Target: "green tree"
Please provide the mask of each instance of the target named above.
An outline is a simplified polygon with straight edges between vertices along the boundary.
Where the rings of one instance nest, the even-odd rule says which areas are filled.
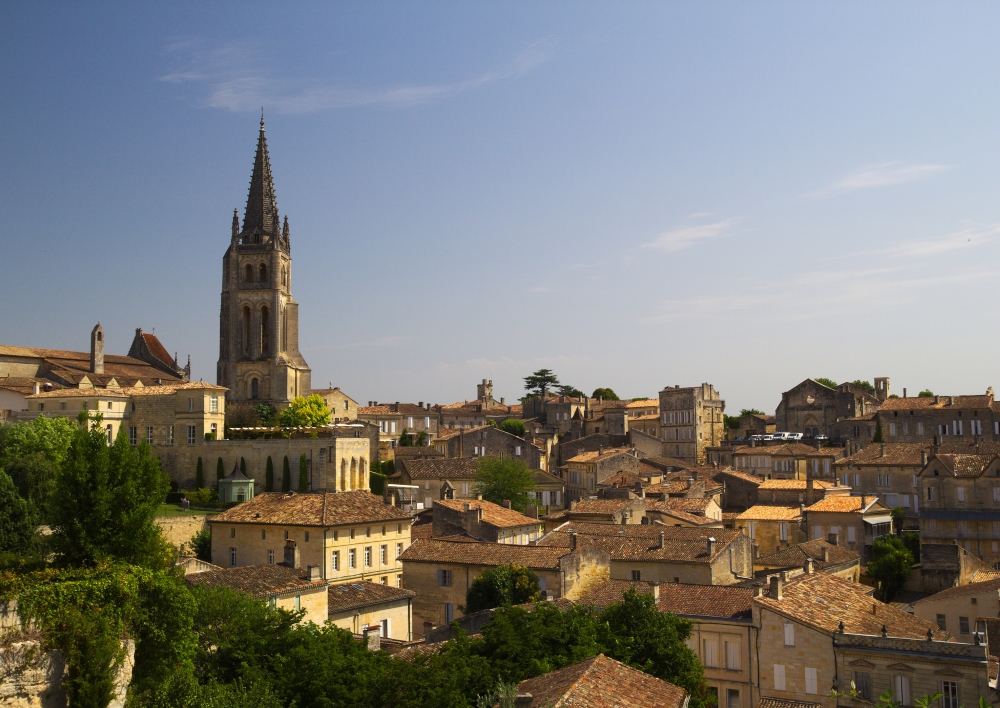
[[[889,602],[895,595],[899,587],[911,571],[914,559],[912,554],[900,538],[895,536],[884,536],[876,540],[872,548],[872,553],[867,565],[867,574],[878,582],[880,599],[884,602]]]
[[[725,428],[730,429],[739,429],[739,420],[740,420],[738,416],[730,416],[724,413],[723,414],[723,423]]]
[[[277,412],[272,404],[266,402],[262,402],[255,405],[253,408],[262,426],[273,426],[277,420]]]
[[[327,425],[330,421],[330,411],[322,397],[317,394],[313,394],[308,397],[296,397],[289,406],[281,411],[278,416],[278,422],[283,427],[294,427],[299,426],[310,427]]]
[[[239,466],[240,472],[245,475],[246,473],[246,465],[245,460],[242,456],[240,457]]]
[[[217,463],[217,471],[216,469],[217,477],[217,481],[224,479],[225,475],[224,463],[222,457],[219,457]]]
[[[499,504],[509,500],[513,508],[523,513],[530,502],[528,493],[534,489],[534,475],[523,461],[510,457],[501,458],[483,457],[478,460],[475,477],[476,492],[483,495],[484,499]]]
[[[385,488],[384,486],[386,482],[387,478],[386,476],[377,472],[369,472],[370,480],[369,487],[372,493],[380,496],[384,494]]]
[[[891,517],[893,526],[893,530],[897,535],[901,532],[903,524],[905,521],[906,513],[903,507],[896,506],[891,509]]]
[[[609,401],[616,401],[620,400],[617,394],[610,388],[596,388],[592,394],[592,398],[598,398]]]
[[[875,432],[871,442],[876,443],[880,443],[884,442],[883,433],[881,424],[880,419],[876,418],[876,423]]]
[[[398,445],[401,447],[409,447],[413,446],[413,436],[409,434],[406,428],[403,428],[402,432],[398,441]]]
[[[41,454],[47,460],[57,467],[63,463],[77,427],[70,418],[62,417],[49,418],[42,415],[32,421],[0,426],[0,467],[9,468],[11,462],[36,454]]]
[[[30,502],[20,496],[10,476],[0,469],[0,551],[25,554],[32,545],[35,537],[38,520],[36,510]]]
[[[813,378],[814,381],[830,388],[835,389],[838,387],[838,384],[832,379],[824,377]]]
[[[461,609],[464,615],[501,606],[517,605],[540,600],[540,589],[538,576],[529,568],[519,565],[503,565],[486,570],[471,583],[466,595],[466,605]]]
[[[48,522],[51,497],[55,487],[55,482],[58,472],[58,466],[43,452],[39,451],[11,460],[6,467],[6,471],[17,489],[18,494],[24,499],[37,511],[40,522],[44,523]]]
[[[918,393],[918,397],[928,397],[933,398],[935,394],[929,389],[924,389]]]
[[[915,563],[920,563],[920,535],[919,531],[910,531],[903,533],[902,538],[904,544],[912,555]]]
[[[309,491],[309,482],[307,468],[307,459],[305,453],[300,454],[299,467],[298,492],[304,493]]]
[[[271,456],[268,456],[266,462],[265,489],[266,492],[270,492],[274,491],[274,473],[273,462]]]
[[[282,481],[281,492],[287,492],[291,490],[291,477],[289,461],[287,455],[283,459]]]
[[[107,445],[100,416],[96,416],[89,427],[82,427],[76,431],[59,475],[52,501],[52,544],[61,562],[70,565],[86,565],[116,558],[135,565],[161,567],[170,563],[170,549],[155,521],[157,508],[169,488],[169,483],[150,447],[144,440],[137,446],[130,445],[124,425],[111,447]]]
[[[575,387],[568,385],[559,385],[557,388],[557,393],[561,396],[580,398],[584,398],[585,394]]]
[[[526,428],[524,422],[518,419],[509,418],[501,422],[498,427],[501,430],[521,438],[524,438],[526,432]]]
[[[202,529],[194,534],[189,544],[193,552],[197,558],[206,562],[211,562],[211,534],[209,529]]]
[[[545,390],[552,389],[559,386],[559,381],[555,374],[549,369],[540,369],[524,378],[525,388],[529,395],[542,395]]]
[[[875,394],[875,390],[874,385],[866,381],[860,380],[855,380],[851,382],[851,383],[864,389],[870,394],[873,395]]]
[[[739,417],[750,415],[766,415],[763,411],[753,408],[745,408],[740,410]]]
[[[196,489],[204,488],[204,481],[203,462],[201,457],[199,456],[197,460],[196,471]]]

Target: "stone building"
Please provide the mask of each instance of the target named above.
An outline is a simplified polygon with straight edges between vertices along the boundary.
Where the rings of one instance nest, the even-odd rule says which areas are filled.
[[[275,564],[241,566],[189,574],[184,578],[189,585],[203,585],[214,588],[227,588],[246,593],[253,597],[266,601],[270,606],[291,611],[304,610],[303,620],[321,626],[328,620],[328,582],[323,579],[317,566],[301,567],[296,562],[293,552],[286,560]]]
[[[525,545],[537,541],[544,532],[544,523],[510,508],[510,501],[500,505],[479,499],[466,501],[451,499],[442,499],[433,504],[433,523],[432,536],[438,538],[456,535],[466,535],[477,540],[498,543]]]
[[[832,465],[821,463],[826,459],[833,460],[837,458],[837,448],[820,448],[800,443],[787,443],[778,445],[756,446],[739,446],[732,450],[732,464],[737,469],[754,474],[776,479],[796,479],[803,480],[810,476],[821,476],[817,474],[809,474],[814,471],[832,478]],[[817,460],[819,464],[813,465],[808,463],[813,460]]]
[[[756,629],[752,624],[752,605],[754,590],[746,587],[697,585],[681,583],[651,583],[626,580],[608,580],[580,599],[579,604],[592,605],[599,609],[621,602],[626,590],[633,589],[640,594],[652,595],[660,612],[670,612],[691,622],[692,630],[687,642],[688,647],[697,655],[705,670],[705,678],[719,708],[755,708],[758,695],[756,689]]]
[[[689,463],[702,464],[706,463],[706,448],[718,445],[725,437],[724,417],[725,402],[711,384],[705,383],[699,386],[682,388],[678,386],[664,388],[659,395],[661,434],[664,443],[662,454],[675,457]]]
[[[545,547],[595,548],[610,556],[610,577],[616,579],[699,584],[704,585],[729,585],[752,579],[753,575],[752,547],[749,539],[742,531],[713,528],[680,527],[655,524],[618,526],[607,524],[567,521],[545,536],[537,545]]]
[[[758,555],[754,560],[755,575],[786,573],[803,570],[811,563],[814,571],[835,575],[851,582],[859,582],[861,573],[860,569],[861,555],[835,542],[823,539],[789,545],[771,554]]]
[[[852,490],[847,487],[838,487],[836,482],[827,482],[820,480],[795,480],[769,479],[761,483],[757,488],[757,504],[771,504],[785,506],[809,505],[831,496],[848,496]]]
[[[838,538],[839,543],[860,554],[867,560],[872,546],[877,539],[892,534],[891,509],[876,496],[829,496],[805,508],[806,519],[810,532],[810,540]]]
[[[941,706],[949,708],[974,704],[979,696],[990,697],[986,647],[958,644],[931,623],[871,598],[871,589],[826,573],[806,572],[787,582],[774,576],[768,594],[753,599],[753,620],[758,629],[759,689],[762,697],[781,700],[808,701],[826,708],[852,704],[851,700],[831,695],[831,691],[848,692],[852,682],[863,701],[872,702],[889,689],[903,706],[911,706],[918,697],[942,692]]]
[[[347,583],[330,585],[328,589],[328,600],[329,622],[356,635],[362,635],[368,627],[379,627],[381,638],[408,641],[412,640],[412,603],[416,593],[399,587],[368,581],[360,583]]]
[[[410,543],[410,516],[363,490],[338,493],[259,493],[252,499],[209,518],[212,538],[212,562],[223,567],[257,566],[285,562],[292,567],[313,566],[324,580],[335,582],[372,579],[383,584],[400,586],[402,568],[399,558]]]
[[[587,498],[577,501],[571,501],[568,508],[546,515],[543,519],[547,530],[555,529],[568,521],[595,524],[625,525],[646,523],[646,500],[631,494],[615,498]]]
[[[917,443],[872,443],[851,456],[835,461],[836,474],[841,484],[852,488],[852,493],[877,496],[890,508],[901,507],[905,510],[909,524],[916,524],[920,514],[920,491],[918,477],[921,469],[927,464],[930,445]]]
[[[435,502],[446,498],[457,499],[471,499],[476,497],[475,478],[478,462],[477,458],[431,459],[415,458],[399,458],[396,463],[395,472],[389,479],[389,483],[403,485],[410,488],[405,495],[420,503],[418,508],[431,509]]]
[[[847,382],[833,388],[812,379],[807,379],[784,393],[775,413],[775,424],[777,432],[799,432],[807,436],[826,435],[835,439],[834,425],[840,419],[864,416],[875,412],[889,396],[889,378],[875,378],[875,395],[870,394],[866,388]]]
[[[628,449],[620,448],[579,454],[567,461],[563,470],[563,477],[566,481],[566,491],[568,502],[576,501],[595,494],[597,485],[613,475],[623,472],[635,472],[638,468],[638,458]]]
[[[995,454],[953,454],[940,452],[932,457],[918,475],[921,501],[920,518],[921,543],[957,544],[995,567],[1000,568],[1000,458]]]
[[[500,429],[493,425],[485,425],[475,428],[443,429],[431,445],[448,459],[468,457],[508,457],[522,461],[531,469],[546,469],[548,464],[547,456],[536,446],[517,436]]]
[[[920,599],[913,603],[914,614],[921,619],[936,624],[939,629],[953,634],[959,643],[975,643],[978,634],[979,643],[985,643],[986,621],[1000,617],[1000,578],[949,588],[932,595]]]
[[[402,416],[398,411],[394,411],[390,406],[371,401],[371,405],[358,407],[358,419],[367,423],[378,427],[379,435],[379,449],[380,459],[387,460],[394,458],[394,451],[397,446],[399,438],[402,432]]]
[[[972,395],[894,398],[886,401],[875,415],[875,420],[881,426],[883,438],[886,442],[941,444],[969,442],[995,441],[1000,440],[1000,407],[994,399],[994,393],[991,386],[984,395]]]
[[[521,418],[523,410],[522,405],[506,405],[504,397],[498,401],[493,398],[493,385],[491,380],[483,379],[481,384],[477,384],[477,398],[473,401],[466,400],[450,404],[436,405],[431,408],[439,417],[439,425],[441,430],[450,429],[473,428],[482,426],[491,420],[498,424],[508,418]]]
[[[756,505],[735,517],[736,528],[744,529],[747,534],[758,550],[759,554],[767,555],[807,540],[804,514],[799,506]]]
[[[234,209],[230,244],[223,257],[222,285],[220,315],[220,354],[217,369],[217,384],[228,388],[230,401],[263,400],[284,408],[294,397],[310,395],[311,390],[311,371],[299,350],[298,304],[292,297],[292,261],[290,251],[290,233],[287,215],[282,226],[280,222],[262,117],[242,228]]]
[[[564,598],[575,600],[609,577],[609,560],[607,554],[593,548],[545,547],[421,538],[416,540],[401,556],[403,571],[403,587],[418,593],[413,602],[414,633],[422,637],[424,627],[447,624],[463,615],[459,607],[465,605],[467,592],[473,581],[486,570],[497,566],[514,564],[526,566],[538,575],[541,588],[554,599]]]
[[[353,399],[347,395],[338,387],[333,387],[330,381],[330,386],[325,389],[313,389],[310,393],[318,395],[323,399],[330,411],[331,422],[334,423],[352,421],[358,419],[358,403]]]

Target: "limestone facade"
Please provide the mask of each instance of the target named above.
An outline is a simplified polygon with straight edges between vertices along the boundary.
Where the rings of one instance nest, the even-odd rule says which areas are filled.
[[[777,432],[799,432],[808,436],[825,435],[836,438],[834,426],[839,420],[865,416],[874,413],[889,396],[888,378],[878,378],[876,382],[876,396],[863,387],[845,382],[834,388],[811,379],[807,379],[784,393],[775,413],[775,424]]]
[[[718,445],[725,437],[724,419],[725,402],[711,384],[705,383],[699,386],[682,388],[678,386],[664,388],[659,395],[659,407],[661,434],[664,444],[663,454],[694,464],[704,464],[706,460],[706,448]]]

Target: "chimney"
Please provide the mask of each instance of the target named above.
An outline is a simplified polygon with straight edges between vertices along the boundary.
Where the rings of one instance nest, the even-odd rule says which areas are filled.
[[[436,629],[434,623],[430,621],[424,621],[423,626],[423,635],[425,639],[432,630]]]
[[[903,391],[903,397],[904,399],[907,398],[907,390],[904,386]]]
[[[921,455],[921,462],[922,466],[926,466],[928,463],[928,454],[927,450],[922,450]]]
[[[781,578],[773,575],[770,580],[770,598],[779,601],[783,600],[783,582]]]
[[[834,546],[839,546],[839,533],[829,533],[828,536],[828,543]]]
[[[483,498],[481,493],[477,493],[475,498],[479,501],[482,501]]]
[[[315,582],[321,580],[320,567],[317,565],[311,565],[307,567],[307,577],[310,582]]]
[[[417,404],[419,408],[423,408],[424,406],[423,402],[421,401],[422,402],[418,402],[418,404]]]
[[[538,518],[538,505],[529,505],[526,507],[526,511],[525,515],[531,518]]]
[[[465,501],[464,506],[464,511],[469,512],[472,508],[471,503]]]
[[[885,443],[881,443],[880,450],[880,456],[885,458],[886,454],[886,445]]]
[[[813,574],[814,570],[814,562],[812,558],[807,558],[804,565],[804,572],[807,574]]]
[[[510,509],[511,509],[511,501],[509,500],[503,500],[502,503],[503,508]]]
[[[752,555],[753,559],[755,559],[759,557],[760,553],[760,545],[758,544],[752,544]]]
[[[760,585],[756,585],[754,588],[754,597],[758,598],[763,596],[763,587]]]
[[[828,546],[823,546],[823,553],[822,558],[824,563],[828,563],[830,559],[830,550]]]
[[[90,365],[90,372],[97,374],[104,374],[104,333],[99,321],[92,331],[91,336]],[[137,338],[141,336],[141,329],[137,329]]]
[[[709,537],[707,543],[707,551],[709,556],[714,555],[716,544],[716,539],[713,537]]]
[[[654,582],[652,585],[652,594],[654,601],[658,603],[660,594],[659,582]]]
[[[501,405],[505,405],[505,398],[503,397],[501,397],[500,402]]]
[[[518,693],[515,698],[514,703],[515,708],[530,708],[533,704],[533,697],[531,693]]]
[[[40,382],[36,381],[35,381],[32,386],[33,394],[37,395],[41,392],[41,387]]]
[[[380,648],[381,625],[368,626],[363,630],[363,634],[366,647],[369,651],[378,651]]]
[[[570,534],[571,549],[578,549],[578,535],[575,531]]]
[[[663,549],[665,544],[665,533],[664,531],[660,531],[659,536],[659,543],[658,547],[659,549]]]
[[[287,540],[284,549],[284,564],[291,568],[298,569],[300,566],[300,550],[297,546],[295,540]]]

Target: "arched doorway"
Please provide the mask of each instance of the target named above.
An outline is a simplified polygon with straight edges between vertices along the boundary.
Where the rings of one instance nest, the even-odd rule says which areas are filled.
[[[267,306],[263,306],[261,309],[261,345],[261,352],[264,354],[269,354],[270,349],[269,314],[269,310]]]
[[[259,400],[259,382],[257,378],[253,378],[250,383],[250,387],[251,397],[252,400]]]

